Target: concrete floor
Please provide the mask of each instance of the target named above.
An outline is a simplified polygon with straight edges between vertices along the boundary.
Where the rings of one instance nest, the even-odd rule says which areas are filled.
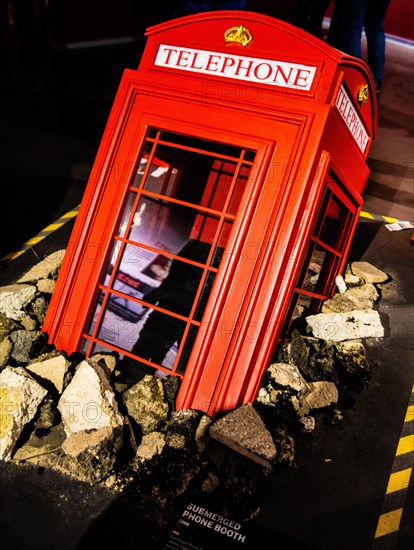
[[[412,413],[414,377],[413,359],[414,299],[412,276],[414,245],[411,241],[412,230],[389,232],[385,226],[387,219],[414,221],[413,165],[414,157],[414,118],[413,45],[388,40],[386,69],[379,107],[379,131],[369,155],[370,177],[364,195],[364,210],[372,219],[361,217],[349,259],[369,261],[389,274],[393,280],[381,300],[380,311],[387,325],[386,338],[368,344],[368,352],[375,367],[370,382],[345,412],[345,421],[335,426],[322,424],[311,434],[306,434],[297,442],[294,468],[276,472],[265,482],[258,481],[255,495],[261,510],[250,526],[255,548],[341,550],[366,550],[370,548],[407,550],[414,547],[414,476],[398,490],[386,493],[390,477],[394,472],[412,468],[414,457],[414,421]],[[14,260],[1,262],[0,284],[8,284],[44,256],[67,245],[72,223],[68,222],[29,248],[21,245],[80,203],[85,185],[123,69],[137,67],[143,42],[107,48],[66,51],[36,51],[23,47],[6,49],[0,61],[1,124],[0,177],[4,196],[1,223],[0,258],[24,248],[25,252]],[[98,543],[105,547],[156,549],[161,533],[157,533],[154,504],[127,496],[117,497],[107,491],[70,480],[56,473],[0,463],[0,541],[3,548],[17,550],[74,550]],[[401,510],[401,521],[394,522],[395,530],[386,535],[374,538],[382,514]],[[408,450],[398,455],[399,442],[407,436]],[[202,549],[211,549],[216,542],[203,541]]]

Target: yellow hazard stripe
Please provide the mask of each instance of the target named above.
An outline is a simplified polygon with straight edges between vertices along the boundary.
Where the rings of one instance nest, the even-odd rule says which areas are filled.
[[[414,405],[409,405],[408,409],[407,410],[404,422],[414,421]]]
[[[378,523],[375,535],[375,538],[378,538],[394,532],[398,532],[400,523],[403,510],[404,509],[400,508],[386,513],[382,514]]]
[[[414,451],[414,434],[411,434],[404,437],[401,437],[399,441],[396,454],[397,456]]]
[[[76,208],[64,214],[55,222],[45,228],[36,236],[25,242],[20,250],[10,253],[0,259],[0,264],[4,263],[16,258],[25,252],[29,248],[42,240],[51,233],[61,227],[69,220],[73,218],[78,214],[79,204]],[[388,223],[395,223],[401,221],[396,218],[369,213],[370,212],[361,211],[359,215],[363,218],[382,221]]]
[[[388,494],[401,490],[407,489],[411,474],[413,468],[407,468],[403,470],[394,473],[390,476],[386,492]]]
[[[75,217],[78,213],[79,209],[79,204],[77,207],[61,216],[58,220],[51,224],[46,227],[35,236],[24,243],[19,250],[8,254],[0,259],[0,264],[3,264],[15,259],[33,246],[41,241],[46,237],[55,231],[60,228],[71,219]]]
[[[392,217],[375,214],[363,211],[361,211],[359,215],[363,218],[381,221],[388,223],[396,223],[400,221],[399,219]]]
[[[389,478],[384,501],[375,534],[375,539],[398,532],[404,508],[403,508],[412,472],[414,461],[414,388],[413,386],[405,417],[402,430],[396,451],[392,472]],[[393,495],[398,494],[398,506],[393,505]],[[399,466],[399,459],[404,455],[404,467]]]

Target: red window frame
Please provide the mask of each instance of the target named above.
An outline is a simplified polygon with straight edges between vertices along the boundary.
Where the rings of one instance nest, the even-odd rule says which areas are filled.
[[[302,317],[304,313],[309,315],[318,313],[323,302],[332,296],[335,288],[335,278],[342,270],[345,262],[350,242],[350,238],[358,216],[359,206],[345,191],[337,181],[334,172],[330,171],[326,176],[325,186],[309,241],[308,249],[303,262],[303,266],[296,282],[290,302],[287,308],[282,327],[280,340],[286,339],[295,325],[295,320]],[[319,256],[319,262],[313,262]],[[320,264],[320,258],[324,256]]]

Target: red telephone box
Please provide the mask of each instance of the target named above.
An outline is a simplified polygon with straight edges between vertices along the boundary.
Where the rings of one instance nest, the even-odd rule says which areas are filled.
[[[173,20],[148,29],[147,43],[138,69],[124,72],[79,211],[43,327],[51,344],[70,353],[78,350],[89,356],[98,351],[118,351],[122,365],[181,377],[176,408],[195,408],[212,415],[253,401],[277,344],[288,336],[292,323],[301,312],[316,313],[322,302],[333,294],[336,276],[342,272],[362,204],[361,195],[369,175],[366,160],[376,129],[376,101],[373,80],[366,63],[340,52],[295,27],[265,15],[250,12],[230,11],[203,13]]]

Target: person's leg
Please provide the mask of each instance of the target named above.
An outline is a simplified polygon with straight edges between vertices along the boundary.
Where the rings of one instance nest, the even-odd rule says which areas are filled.
[[[298,0],[295,4],[294,10],[293,11],[292,24],[300,28],[307,30],[308,23],[311,7],[311,0]]]
[[[153,310],[149,315],[141,331],[138,339],[131,350],[134,355],[151,361],[159,365],[161,365],[166,355],[176,340],[179,344],[185,328],[185,322],[160,312]]]
[[[355,57],[361,58],[361,38],[364,25],[365,5],[365,0],[335,0],[331,23],[328,35],[328,43],[346,53]]]
[[[330,0],[318,0],[313,2],[311,7],[308,26],[308,31],[315,36],[322,39],[323,33],[323,20],[328,7],[330,3]]]
[[[368,0],[365,18],[365,32],[367,40],[367,51],[368,55],[367,60],[375,82],[379,82],[382,80],[385,61],[385,42],[384,21],[390,0]]]

